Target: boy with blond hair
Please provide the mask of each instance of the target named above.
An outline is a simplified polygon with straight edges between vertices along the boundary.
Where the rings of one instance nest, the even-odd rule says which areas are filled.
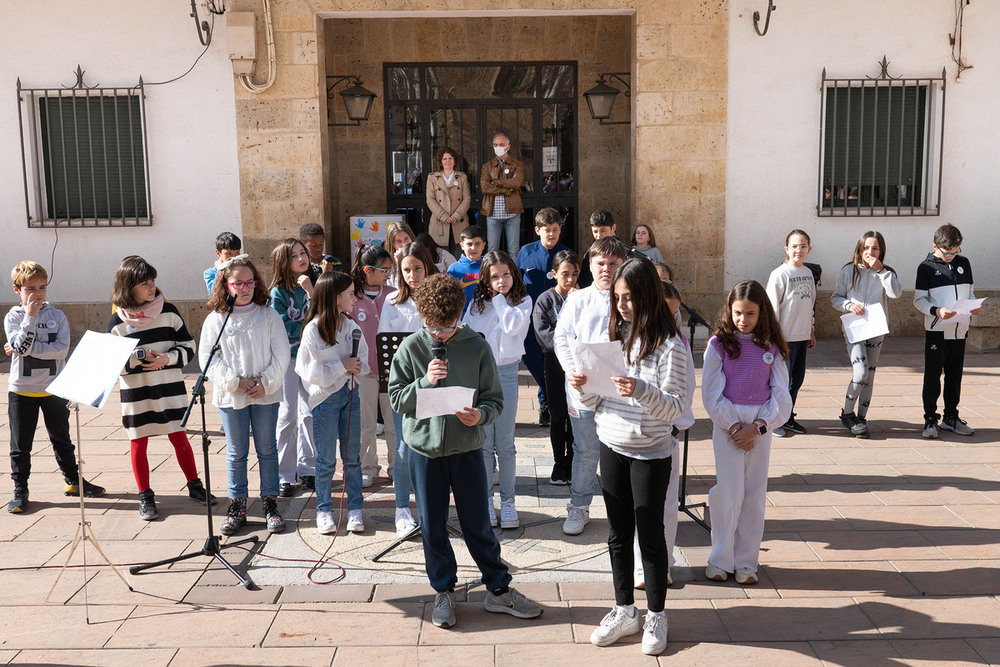
[[[32,261],[22,261],[15,266],[11,273],[13,288],[20,298],[20,305],[14,306],[4,318],[4,328],[7,338],[4,350],[11,358],[9,378],[8,411],[10,432],[11,474],[14,484],[13,496],[7,507],[9,513],[25,512],[28,502],[28,478],[30,474],[30,457],[39,409],[43,416],[56,460],[65,480],[65,496],[79,496],[79,473],[69,429],[69,411],[66,400],[48,393],[46,389],[64,365],[69,351],[70,331],[65,315],[46,301],[48,274],[42,266]],[[97,497],[105,494],[105,489],[83,480],[84,496]]]

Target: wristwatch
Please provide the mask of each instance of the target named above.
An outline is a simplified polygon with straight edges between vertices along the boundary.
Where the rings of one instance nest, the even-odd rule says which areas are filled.
[[[755,423],[758,434],[762,436],[767,433],[767,426],[765,422],[761,421]]]

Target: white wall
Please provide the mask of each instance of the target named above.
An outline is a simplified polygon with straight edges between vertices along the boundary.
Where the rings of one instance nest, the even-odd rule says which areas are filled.
[[[987,2],[971,3],[965,11],[964,56],[975,69],[967,70],[958,85],[947,34],[954,30],[954,2],[914,2],[910,0],[815,0],[811,2],[778,2],[766,37],[758,37],[750,19],[755,9],[766,13],[767,0],[734,0],[730,2],[726,259],[727,286],[745,278],[764,279],[782,260],[786,232],[799,226],[811,235],[813,249],[810,259],[824,266],[823,290],[831,290],[840,267],[849,260],[860,233],[873,228],[883,232],[888,250],[887,262],[896,269],[905,288],[912,288],[916,267],[930,249],[934,229],[943,224],[954,223],[964,234],[964,253],[972,260],[977,287],[1000,288],[1000,263],[993,260],[1000,236],[996,223],[1000,209],[1000,124],[997,120],[1000,107],[1000,4]],[[947,67],[943,178],[940,217],[821,218],[816,215],[821,71],[825,68],[829,77],[878,76],[883,53],[888,58],[890,75],[937,76]]]
[[[4,240],[0,272],[1,279],[19,259],[35,259],[55,274],[48,296],[56,303],[86,303],[107,301],[117,264],[127,254],[141,254],[158,269],[160,286],[171,300],[203,299],[206,293],[200,272],[214,261],[214,237],[221,231],[232,230],[241,236],[233,76],[226,45],[224,17],[215,21],[216,39],[191,73],[174,83],[147,87],[146,102],[149,167],[153,226],[124,229],[59,229],[58,238],[52,229],[28,229],[26,221],[15,83],[19,76],[24,87],[55,87],[74,84],[77,63],[86,71],[84,83],[108,87],[135,85],[141,75],[145,83],[174,79],[188,69],[202,50],[187,0],[4,0],[0,5],[0,92],[0,234]],[[0,292],[3,302],[14,301],[15,295],[7,287]]]

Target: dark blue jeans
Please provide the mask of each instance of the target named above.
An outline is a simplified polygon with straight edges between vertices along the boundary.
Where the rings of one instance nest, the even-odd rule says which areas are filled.
[[[432,588],[439,593],[452,590],[457,582],[457,564],[447,529],[450,493],[454,495],[456,511],[467,548],[482,573],[482,582],[492,592],[506,586],[512,581],[507,567],[500,558],[500,547],[489,521],[486,496],[483,492],[487,484],[481,449],[432,459],[412,449],[409,453],[409,463],[412,486],[421,522],[425,566]]]

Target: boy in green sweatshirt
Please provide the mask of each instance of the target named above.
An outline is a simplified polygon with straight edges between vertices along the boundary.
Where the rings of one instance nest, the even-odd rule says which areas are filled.
[[[489,521],[486,490],[489,483],[482,463],[483,427],[494,422],[504,407],[496,364],[489,346],[479,334],[458,324],[466,299],[460,283],[446,273],[429,276],[415,291],[416,306],[425,326],[400,344],[392,363],[388,388],[392,409],[403,416],[403,437],[410,449],[410,476],[420,518],[426,569],[431,585],[437,593],[431,620],[438,628],[455,625],[454,588],[457,582],[457,564],[447,530],[449,495],[453,494],[464,541],[482,573],[482,581],[488,590],[484,603],[485,611],[525,618],[538,617],[544,609],[509,586],[511,577],[500,557],[500,547]],[[420,419],[415,417],[418,392],[442,385],[475,388],[472,405],[451,415]],[[434,358],[435,342],[444,346],[444,359]]]

